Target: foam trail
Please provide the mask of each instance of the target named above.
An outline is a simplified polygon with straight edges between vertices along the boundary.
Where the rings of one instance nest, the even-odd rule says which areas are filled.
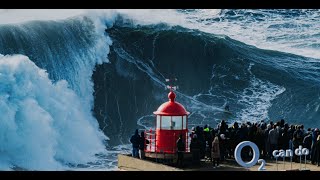
[[[254,122],[262,120],[269,120],[268,112],[269,106],[270,108],[272,104],[271,102],[279,95],[283,93],[286,89],[283,87],[273,84],[272,83],[267,81],[263,81],[255,77],[251,71],[251,69],[254,64],[250,63],[248,70],[248,71],[251,76],[250,83],[249,87],[245,88],[242,93],[241,98],[238,102],[245,105],[246,108],[241,110],[238,114],[238,116],[240,120],[247,121],[252,121]]]
[[[101,153],[105,153],[103,142],[106,138],[101,131],[99,131],[89,122],[95,120],[90,111],[84,108],[80,99],[75,92],[68,87],[68,83],[63,80],[53,84],[44,70],[37,67],[28,57],[21,55],[5,56],[1,55],[0,60],[0,112],[1,116],[0,127],[0,168],[6,170],[14,166],[31,170],[51,170],[66,169],[65,164],[75,164],[91,162],[96,160],[95,154]]]

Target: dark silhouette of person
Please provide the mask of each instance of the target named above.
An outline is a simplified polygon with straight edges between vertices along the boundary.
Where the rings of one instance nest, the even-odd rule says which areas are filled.
[[[312,140],[311,151],[310,155],[311,153],[311,163],[314,164],[315,164],[316,160],[317,161],[316,157],[317,159],[316,150],[317,142],[317,138],[319,134],[319,132],[318,128],[315,128],[313,132],[312,133]]]
[[[230,105],[226,105],[225,107],[225,111],[229,111],[228,112],[230,111],[229,106]]]
[[[200,146],[201,146],[199,141],[197,137],[197,134],[194,134],[191,140],[190,146],[190,150],[192,154],[192,164],[195,165],[200,165]]]
[[[183,167],[183,162],[185,147],[185,143],[184,143],[182,134],[180,134],[179,138],[176,143],[177,145],[177,153],[178,157],[177,160],[177,167]]]
[[[132,144],[132,149],[133,147],[132,152],[132,156],[138,158],[139,158],[139,145],[140,137],[138,133],[138,129],[136,129],[135,132],[135,134],[131,136],[130,141]]]
[[[145,159],[145,150],[144,152],[146,144],[149,144],[149,139],[148,141],[145,137],[145,133],[142,131],[140,135],[139,146],[139,155],[140,159]]]
[[[320,166],[320,135],[318,135],[316,143],[316,150],[315,148],[316,154],[316,160],[317,166]]]

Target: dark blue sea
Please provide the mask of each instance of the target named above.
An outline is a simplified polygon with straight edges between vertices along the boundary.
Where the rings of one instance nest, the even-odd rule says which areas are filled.
[[[168,100],[167,78],[177,78],[178,91],[176,101],[184,105],[189,112],[189,127],[208,124],[214,127],[224,118],[229,123],[235,122],[277,121],[282,118],[291,124],[304,124],[306,128],[320,127],[320,10],[283,10],[259,9],[231,10],[206,9],[196,10],[101,10],[0,10],[0,170],[117,170],[117,153],[130,153],[131,149],[129,139],[135,129],[149,129],[153,127],[155,120],[153,113],[160,105]],[[228,104],[232,114],[226,115],[223,108]]]

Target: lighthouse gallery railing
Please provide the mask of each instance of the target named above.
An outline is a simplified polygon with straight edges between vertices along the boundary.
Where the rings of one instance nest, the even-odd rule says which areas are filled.
[[[145,152],[160,152],[171,151],[176,149],[176,147],[161,147],[161,149],[159,150],[156,145],[157,143],[156,135],[156,131],[152,129],[148,130],[145,130],[145,136],[146,138],[149,142],[149,144],[145,144]],[[190,152],[190,148],[191,138],[189,138],[189,132],[182,138],[185,140],[186,148],[185,152]],[[175,136],[175,135],[176,134],[172,135]],[[169,138],[172,139],[174,138]]]

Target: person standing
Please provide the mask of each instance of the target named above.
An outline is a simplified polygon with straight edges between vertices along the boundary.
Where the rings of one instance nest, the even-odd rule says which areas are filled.
[[[219,139],[217,135],[216,135],[212,143],[212,149],[211,153],[213,154],[211,154],[213,165],[214,169],[215,168],[215,164],[216,164],[218,168],[220,160],[220,154]]]
[[[269,155],[273,155],[272,154],[273,151],[278,149],[278,143],[279,133],[277,129],[277,125],[275,123],[273,126],[273,130],[272,128],[269,132],[268,138],[268,142],[270,147]]]
[[[139,158],[139,145],[140,137],[138,133],[138,129],[136,129],[134,135],[131,136],[130,141],[132,144],[132,149],[133,147],[132,152],[132,156],[138,158]]]
[[[200,165],[200,144],[197,137],[197,134],[194,134],[191,140],[190,146],[190,150],[192,154],[192,164],[197,166]]]
[[[315,148],[316,154],[316,161],[318,168],[320,165],[320,135],[318,135],[316,143],[316,150]]]
[[[179,139],[178,138],[176,145],[177,143],[177,153],[178,157],[177,162],[177,167],[181,167],[183,166],[183,162],[185,147],[185,143],[184,143],[182,134],[180,134]]]
[[[317,138],[319,134],[319,132],[318,128],[315,128],[313,132],[312,133],[312,140],[311,151],[310,155],[311,153],[311,163],[314,164],[315,164],[317,156],[316,155]]]
[[[145,159],[145,150],[144,152],[146,144],[149,144],[149,141],[146,139],[144,134],[146,134],[142,131],[140,135],[139,146],[139,155],[140,159]]]

